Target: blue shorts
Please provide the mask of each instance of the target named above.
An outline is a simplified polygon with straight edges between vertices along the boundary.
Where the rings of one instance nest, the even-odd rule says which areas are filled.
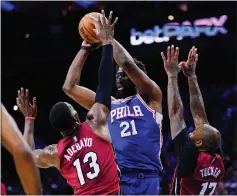
[[[128,173],[130,174],[122,174],[120,180],[120,185],[122,194],[127,195],[158,195],[160,191],[160,178],[158,174],[159,173],[132,173],[134,174]]]

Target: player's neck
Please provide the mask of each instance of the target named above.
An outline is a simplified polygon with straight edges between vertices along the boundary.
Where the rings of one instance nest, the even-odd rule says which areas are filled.
[[[216,156],[216,154],[210,150],[206,149],[199,149],[201,148],[197,149],[200,151],[198,152],[203,152],[207,153],[212,156]]]
[[[77,126],[79,125],[75,125],[72,129],[68,131],[62,132],[61,133],[63,137],[63,138],[70,137],[76,135]]]

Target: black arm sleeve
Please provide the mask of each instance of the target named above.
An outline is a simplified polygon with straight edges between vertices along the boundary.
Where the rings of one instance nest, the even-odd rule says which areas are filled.
[[[96,91],[96,95],[95,102],[100,103],[104,105],[110,110],[111,108],[111,97],[113,82],[113,77],[114,73],[113,72],[114,68],[113,63],[113,46],[110,44],[103,46],[102,57],[100,64],[98,75],[99,80],[98,82],[98,86]]]
[[[176,155],[179,159],[181,153],[183,152],[184,148],[185,145],[188,140],[189,136],[188,137],[188,132],[187,128],[185,128],[172,140],[174,145]]]
[[[188,132],[187,128],[186,128],[182,130],[173,140],[176,151],[177,159],[177,167],[176,172],[177,176],[182,177],[190,175],[193,173],[196,166],[198,155],[198,150],[195,145],[191,138],[188,136]]]

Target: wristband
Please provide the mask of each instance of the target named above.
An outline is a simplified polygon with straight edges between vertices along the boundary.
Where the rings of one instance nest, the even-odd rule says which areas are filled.
[[[87,50],[86,51],[90,52],[94,50],[99,48],[102,44],[102,42],[100,43],[93,44],[90,46],[81,46],[82,51],[83,50]]]
[[[87,50],[85,51],[91,52],[92,51],[92,47],[88,46],[81,46],[82,51],[83,50]]]
[[[35,117],[25,117],[25,120],[35,120]]]

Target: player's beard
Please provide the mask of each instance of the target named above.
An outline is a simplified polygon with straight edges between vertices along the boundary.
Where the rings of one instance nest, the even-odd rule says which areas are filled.
[[[130,86],[126,87],[123,87],[125,88],[121,91],[118,90],[117,93],[117,97],[118,99],[125,98],[126,98],[130,96],[136,95],[137,92],[135,86]]]
[[[137,91],[136,92],[136,88],[132,81],[129,79],[124,79],[124,77],[122,77],[121,79],[120,77],[119,84],[117,84],[117,98],[121,99],[122,98],[126,98],[130,96],[136,95]]]

